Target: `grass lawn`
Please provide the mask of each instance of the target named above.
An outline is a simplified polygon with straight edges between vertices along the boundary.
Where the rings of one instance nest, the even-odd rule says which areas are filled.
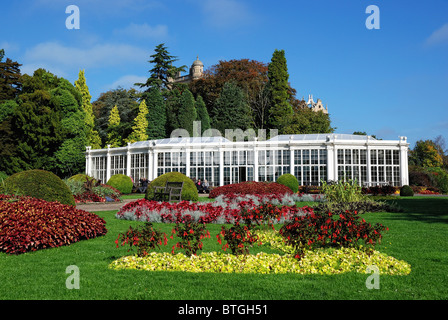
[[[328,276],[316,275],[298,275],[218,274],[175,272],[150,272],[130,270],[115,271],[108,269],[108,265],[117,258],[129,254],[126,247],[116,248],[114,241],[120,232],[125,232],[131,226],[139,223],[114,218],[115,211],[96,212],[107,221],[108,235],[99,238],[78,242],[69,246],[45,250],[13,256],[0,253],[0,300],[17,299],[81,299],[85,300],[98,299],[126,299],[215,300],[252,300],[342,299],[347,300],[358,299],[448,299],[448,198],[423,197],[421,198],[398,198],[393,200],[406,210],[401,213],[373,213],[365,214],[365,219],[374,223],[379,222],[389,227],[389,231],[384,234],[383,243],[376,249],[399,259],[404,260],[411,264],[412,272],[407,276],[392,276],[380,275],[380,289],[368,290],[365,285],[368,275],[355,273]],[[66,288],[66,281],[70,274],[66,274],[66,268],[71,265],[77,265],[80,273],[80,290]],[[208,225],[212,237],[204,242],[204,251],[218,250],[215,236],[220,228],[220,225]],[[169,235],[173,225],[158,224]],[[174,240],[170,241],[164,251],[170,251]],[[263,248],[254,247],[252,252],[257,252]]]

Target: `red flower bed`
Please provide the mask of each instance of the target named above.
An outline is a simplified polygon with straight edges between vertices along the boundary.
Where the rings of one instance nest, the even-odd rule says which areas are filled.
[[[359,245],[359,242],[363,242],[367,245],[373,246],[380,242],[382,237],[382,232],[386,231],[389,229],[379,223],[372,225],[364,220],[360,216],[356,211],[352,212],[346,211],[345,213],[337,214],[333,214],[330,212],[321,215],[311,212],[307,215],[295,217],[292,221],[285,223],[280,230],[280,234],[284,237],[286,244],[293,246],[296,251],[295,257],[300,259],[305,248],[322,247],[332,246],[339,247],[354,247]]]
[[[255,195],[280,194],[282,195],[287,194],[292,194],[292,190],[288,187],[275,182],[258,182],[251,181],[247,182],[244,182],[233,184],[226,185],[219,187],[213,189],[209,194],[209,198],[215,198],[220,195],[239,194],[244,195],[251,194]]]
[[[77,209],[73,206],[61,204],[57,202],[49,202],[39,199],[24,197],[15,197],[0,195],[0,251],[12,254],[18,254],[41,249],[61,246],[70,244],[81,240],[94,238],[106,234],[107,230],[103,219],[92,213]]]

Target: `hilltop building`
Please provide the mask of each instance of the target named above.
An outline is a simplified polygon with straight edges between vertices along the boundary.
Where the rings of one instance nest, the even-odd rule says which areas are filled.
[[[181,76],[180,71],[172,81],[174,83],[182,83],[186,84],[192,81],[203,77],[204,71],[204,64],[200,61],[198,57],[197,58],[193,63],[190,68],[189,73],[188,75]]]

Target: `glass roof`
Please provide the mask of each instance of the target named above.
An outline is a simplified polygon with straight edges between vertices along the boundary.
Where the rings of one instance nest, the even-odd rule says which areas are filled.
[[[222,142],[230,142],[229,140],[223,137],[180,137],[178,138],[168,138],[155,140],[141,141],[136,142],[131,144],[131,147],[147,147],[155,145],[180,144],[198,143],[202,144],[207,143],[214,144]]]
[[[346,140],[359,141],[366,140],[367,136],[363,135],[341,134],[328,133],[326,134],[306,134],[284,135],[280,135],[272,138],[267,141],[289,141],[291,138],[291,141],[326,141],[328,136],[332,140]],[[371,139],[375,139],[370,136],[369,137]]]
[[[197,143],[200,144],[210,144],[229,143],[230,141],[224,137],[216,136],[214,137],[184,137],[160,139],[156,140],[140,141],[131,144],[131,147],[135,148],[148,147],[156,145],[185,144]],[[279,135],[266,141],[289,141],[291,138],[291,141],[319,141],[326,142],[328,137],[332,140],[344,140],[361,141],[366,140],[368,136],[361,135],[343,134],[338,134],[331,133],[327,134],[306,134],[284,135]],[[372,140],[376,140],[370,136],[368,137]]]

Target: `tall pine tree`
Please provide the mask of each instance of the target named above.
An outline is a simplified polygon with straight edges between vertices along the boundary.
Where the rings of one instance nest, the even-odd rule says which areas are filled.
[[[293,114],[293,109],[289,102],[290,96],[288,92],[289,88],[288,81],[289,77],[285,55],[285,51],[276,49],[272,56],[271,62],[268,67],[269,86],[271,90],[271,102],[269,127],[273,129],[278,129],[279,134],[283,133],[285,128],[288,124]]]
[[[211,128],[210,119],[205,103],[202,97],[198,96],[196,100],[196,104],[197,118],[196,120],[201,122],[201,131],[196,134],[201,135],[206,130]]]
[[[171,56],[163,42],[162,44],[157,45],[154,51],[155,53],[149,57],[153,58],[147,62],[155,65],[150,71],[149,69],[150,76],[145,83],[136,83],[135,85],[139,86],[142,88],[146,88],[146,92],[151,88],[156,88],[162,90],[169,89],[171,79],[173,79],[177,73],[186,70],[186,66],[176,67],[172,64],[178,60],[175,56]]]
[[[193,95],[190,90],[185,90],[182,94],[180,100],[180,108],[178,116],[179,128],[187,130],[190,136],[194,136],[193,129],[193,123],[197,118],[197,113],[195,105],[195,101]]]
[[[82,107],[84,111],[85,115],[85,121],[87,132],[87,141],[88,145],[92,147],[93,149],[97,149],[101,148],[101,140],[98,131],[94,130],[94,122],[95,118],[93,113],[91,101],[91,97],[88,86],[87,87],[85,76],[85,70],[80,70],[78,78],[75,82],[76,87],[82,96]]]
[[[229,81],[224,84],[222,91],[219,97],[216,101],[215,105],[212,111],[212,124],[213,128],[219,130],[224,137],[225,134],[225,129],[240,129],[244,131],[251,127],[252,123],[251,124],[252,118],[246,96],[241,88],[233,81]]]
[[[20,91],[22,85],[20,80],[21,76],[20,68],[21,64],[15,62],[8,58],[4,61],[5,51],[2,48],[0,51],[0,103],[7,100],[12,100],[16,98]]]
[[[162,95],[159,89],[155,88],[151,88],[148,92],[144,94],[148,108],[147,120],[148,122],[147,130],[146,132],[149,140],[166,138],[166,134],[165,130],[166,126],[166,106]]]
[[[143,99],[140,104],[139,107],[139,112],[137,116],[134,120],[134,124],[132,128],[132,132],[125,141],[128,142],[133,143],[137,141],[144,141],[148,139],[147,130],[148,124],[147,115],[148,113],[148,109],[145,100]]]
[[[118,132],[118,130],[120,123],[120,116],[119,111],[117,106],[114,106],[111,111],[110,114],[108,124],[108,129],[107,140],[106,145],[109,145],[113,148],[114,147],[120,147],[121,145],[121,137]]]

